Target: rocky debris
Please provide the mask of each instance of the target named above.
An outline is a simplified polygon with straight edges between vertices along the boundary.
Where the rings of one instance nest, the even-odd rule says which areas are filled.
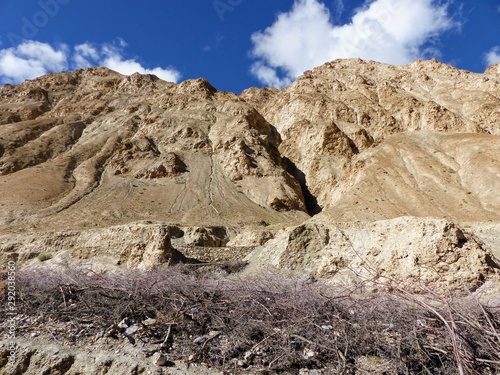
[[[272,266],[280,270],[304,274],[314,279],[319,278],[345,285],[353,285],[366,280],[376,283],[394,282],[409,290],[420,291],[427,287],[437,290],[463,290],[464,286],[472,290],[481,286],[489,276],[494,275],[500,268],[500,262],[487,247],[483,247],[474,237],[465,233],[460,227],[445,219],[405,217],[395,219],[363,223],[332,224],[319,221],[307,223],[288,229],[257,249],[245,259],[249,261],[251,269],[260,269]]]
[[[128,343],[116,344],[112,347],[107,345],[89,346],[62,345],[48,338],[42,337],[37,339],[17,339],[17,345],[16,360],[13,374],[37,375],[42,374],[90,374],[133,375],[145,373],[159,375],[179,375],[188,373],[197,375],[222,374],[218,371],[199,364],[189,366],[186,362],[179,361],[173,362],[168,360],[167,356],[157,351],[149,358],[146,358],[140,347],[136,347]],[[7,353],[2,351],[0,355],[0,372],[4,369]]]
[[[179,246],[179,251],[187,258],[202,262],[208,265],[213,264],[227,264],[228,267],[232,269],[234,268],[239,269],[243,268],[242,265],[245,264],[244,258],[255,249],[255,246],[237,246],[215,247],[184,246]]]
[[[168,366],[172,364],[173,363],[168,360],[168,357],[163,354],[159,353],[161,352],[156,352],[151,358],[151,360],[155,365],[160,366]]]
[[[185,230],[184,240],[185,246],[212,247],[224,247],[228,243],[229,239],[229,235],[227,229],[224,227],[193,227]]]
[[[233,247],[238,247],[259,246],[263,245],[267,242],[275,237],[275,234],[273,230],[249,228],[242,231],[232,238],[227,244],[228,246]]]
[[[157,163],[153,166],[146,170],[142,170],[135,175],[136,178],[156,179],[157,178],[174,177],[186,172],[186,166],[178,156],[174,153],[170,153],[163,157],[163,161]]]
[[[237,268],[236,264],[242,261],[256,247],[247,241],[247,246],[239,239],[240,244],[227,246],[228,242],[237,234],[235,228],[227,227],[183,227],[159,223],[140,222],[118,226],[78,231],[38,232],[28,236],[24,234],[0,236],[0,259],[10,259],[13,255],[27,267],[57,267],[69,264],[91,264],[98,269],[137,268],[143,270],[149,270],[162,266],[168,266],[180,263],[195,261],[210,263],[222,263],[229,262],[228,267]],[[272,236],[272,232],[266,232],[264,238]]]
[[[176,153],[171,152],[161,153],[154,142],[151,138],[145,137],[146,138],[136,139],[121,146],[117,154],[113,156],[110,162],[110,166],[114,171],[114,175],[126,176],[132,174],[137,179],[144,178],[149,179],[170,177],[174,177],[187,171],[186,166]]]

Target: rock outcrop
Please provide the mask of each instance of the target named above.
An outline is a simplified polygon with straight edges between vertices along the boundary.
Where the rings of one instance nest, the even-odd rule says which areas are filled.
[[[468,288],[473,290],[482,285],[487,278],[500,270],[500,265],[491,252],[453,223],[444,219],[405,217],[395,219],[363,223],[328,224],[320,221],[303,224],[286,230],[246,257],[256,269],[269,267],[301,274],[305,274],[317,279],[325,279],[347,286],[369,281],[372,285],[383,284],[399,285],[408,290],[421,291],[428,287],[435,290]]]
[[[15,257],[21,263],[28,265],[39,265],[38,255],[43,254],[48,254],[52,257],[51,262],[55,264],[88,263],[96,267],[112,268],[120,265],[130,268],[138,268],[144,270],[148,270],[161,265],[170,265],[183,260],[183,256],[171,246],[172,233],[176,232],[177,228],[159,224],[137,223],[123,225],[104,228],[75,231],[45,232],[17,235],[4,235],[0,237],[0,253],[4,261],[10,257]]]

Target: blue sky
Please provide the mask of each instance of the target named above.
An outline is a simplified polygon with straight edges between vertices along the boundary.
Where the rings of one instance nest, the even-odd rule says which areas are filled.
[[[403,64],[419,58],[435,58],[460,68],[482,73],[489,64],[500,62],[500,0],[351,0],[146,0],[104,0],[0,0],[0,83],[15,83],[53,71],[72,70],[83,67],[105,65],[124,74],[130,74],[136,71],[156,74],[164,79],[178,82],[190,78],[204,77],[220,90],[239,92],[248,87],[272,85],[283,88],[304,71],[336,58],[357,57],[395,64]]]

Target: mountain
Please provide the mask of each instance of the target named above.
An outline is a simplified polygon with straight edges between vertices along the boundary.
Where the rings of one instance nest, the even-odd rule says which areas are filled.
[[[187,81],[179,85],[164,82],[153,76],[123,76],[104,68],[94,68],[72,73],[53,74],[15,87],[3,86],[0,95],[2,99],[1,154],[0,169],[3,181],[1,208],[4,222],[37,228],[43,219],[43,228],[79,228],[89,226],[106,226],[140,220],[167,220],[184,224],[223,225],[241,222],[245,224],[265,220],[282,223],[304,220],[307,216],[300,186],[286,170],[277,148],[280,141],[279,133],[255,109],[233,94],[218,92],[206,80]]]
[[[64,259],[73,261],[90,260],[107,267],[121,266],[151,268],[174,259],[196,258],[209,261],[247,257],[251,270],[269,266],[344,283],[363,278],[367,258],[393,279],[418,280],[458,289],[461,280],[475,290],[496,275],[500,254],[500,65],[492,66],[483,75],[460,70],[434,60],[418,61],[401,67],[353,59],[332,61],[305,73],[284,90],[251,88],[238,94],[219,91],[202,78],[176,84],[165,82],[152,75],[123,76],[106,68],[93,68],[67,73],[51,74],[19,84],[0,87],[0,244],[3,260],[17,253],[20,262],[31,267],[40,263],[36,258],[42,251],[54,255],[47,265]]]
[[[250,89],[241,94],[271,123],[277,128],[283,139],[279,149],[283,156],[291,161],[303,174],[303,179],[319,206],[327,210],[334,220],[346,221],[355,220],[369,221],[406,215],[446,217],[458,221],[498,221],[500,217],[500,202],[498,194],[499,139],[500,131],[500,115],[499,106],[500,90],[498,74],[491,69],[491,74],[476,74],[459,70],[436,61],[419,61],[400,67],[358,60],[337,60],[305,73],[283,91]]]

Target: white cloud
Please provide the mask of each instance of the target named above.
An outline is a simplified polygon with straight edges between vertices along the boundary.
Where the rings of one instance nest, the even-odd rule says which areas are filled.
[[[63,45],[55,48],[47,44],[34,41],[27,41],[18,46],[0,50],[0,82],[7,83],[16,83],[26,79],[34,78],[52,71],[60,71],[67,68],[67,48]]]
[[[93,66],[105,66],[118,72],[127,75],[137,72],[144,74],[154,74],[164,80],[176,82],[180,79],[180,73],[172,67],[165,68],[157,67],[150,69],[144,67],[134,59],[124,59],[123,54],[123,49],[127,44],[120,38],[116,44],[106,44],[98,46],[88,43],[84,43],[71,48],[66,45],[61,45],[54,47],[49,44],[30,40],[23,42],[19,46],[0,50],[0,83],[19,83],[26,79],[32,79],[51,72],[57,72],[70,69],[86,68]]]
[[[105,44],[99,47],[88,43],[75,46],[74,62],[81,67],[85,67],[99,65],[105,66],[122,74],[130,75],[136,72],[143,74],[153,74],[166,81],[176,82],[180,79],[181,75],[178,71],[171,67],[167,68],[156,67],[151,69],[143,67],[140,63],[133,59],[123,59],[122,52],[126,44],[122,39],[119,39],[118,46],[113,44]]]
[[[485,60],[487,64],[487,66],[490,66],[495,64],[500,63],[500,46],[494,46],[490,51],[486,53],[485,58]]]
[[[259,61],[252,65],[251,69],[251,73],[260,81],[265,83],[271,86],[278,87],[284,87],[292,83],[292,80],[288,77],[281,78],[278,76],[278,72],[274,69],[270,67]]]
[[[73,61],[76,66],[83,68],[89,67],[93,65],[91,61],[96,62],[100,60],[100,55],[97,49],[92,46],[92,45],[88,43],[77,45],[74,49]]]
[[[455,26],[445,5],[439,5],[433,0],[379,0],[371,1],[361,8],[357,9],[350,23],[342,25],[334,25],[331,21],[330,10],[319,0],[296,0],[289,13],[280,14],[274,24],[263,31],[256,32],[251,37],[253,44],[252,56],[257,59],[251,69],[252,73],[263,83],[281,87],[305,71],[325,62],[339,58],[351,58],[355,57],[395,64],[404,64],[426,55],[425,45],[441,33]],[[283,77],[279,78],[279,72],[283,73]]]

